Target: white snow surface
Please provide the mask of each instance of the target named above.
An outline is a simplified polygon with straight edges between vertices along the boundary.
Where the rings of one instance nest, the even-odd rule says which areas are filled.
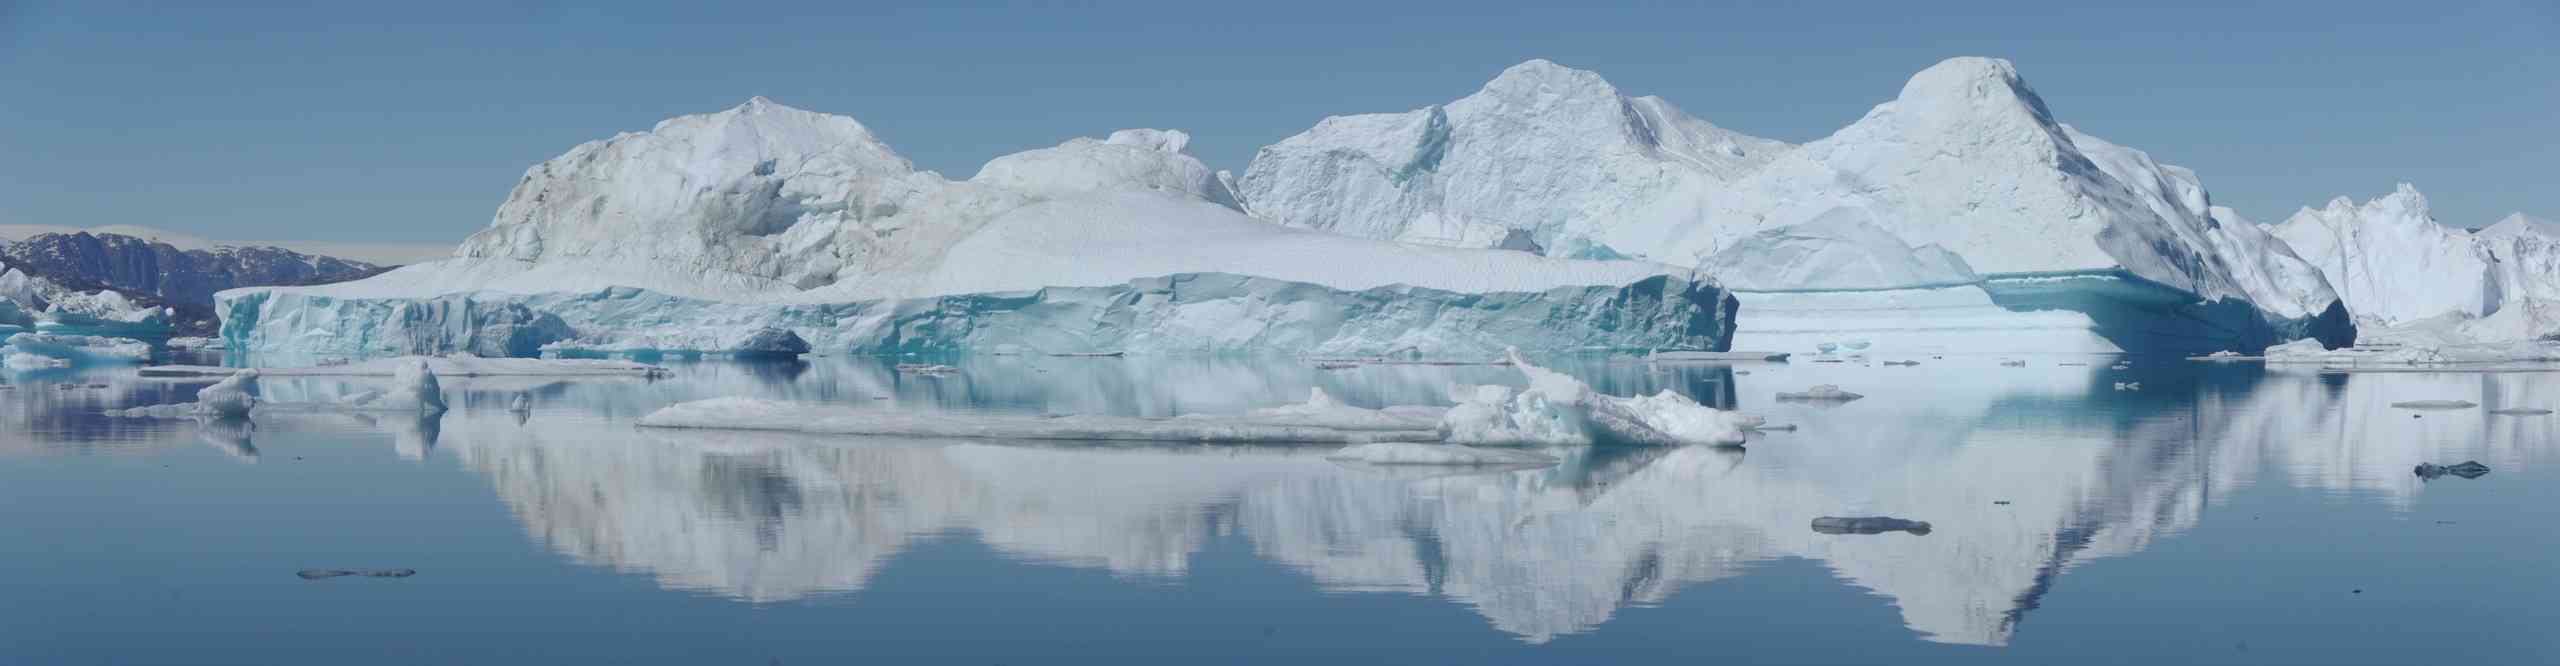
[[[1274,222],[1359,236],[1467,247],[1496,247],[1515,231],[1524,232],[1552,253],[1569,256],[1651,251],[1700,221],[1693,214],[1732,181],[1790,148],[1786,143],[1734,133],[1689,115],[1658,97],[1627,97],[1595,73],[1532,59],[1507,69],[1470,97],[1403,113],[1339,116],[1325,119],[1312,129],[1260,150],[1240,182],[1248,210]],[[1696,262],[1690,257],[1663,259],[1683,266]]]
[[[1766,231],[1855,215],[1909,245],[1944,248],[1983,275],[2121,270],[2207,299],[2247,297],[2284,319],[2325,309],[2324,289],[2277,244],[2244,232],[2217,232],[2208,195],[2194,173],[2062,125],[2007,61],[1960,56],[1913,75],[1897,97],[1828,137],[1793,148],[1724,131],[1647,98],[1627,99],[1595,74],[1535,60],[1510,69],[1465,100],[1406,113],[1336,117],[1260,152],[1241,182],[1247,210],[1276,222],[1362,236],[1490,247],[1512,230],[1527,231],[1552,254],[1574,255],[1596,248],[1678,265],[1693,265],[1735,246],[1767,247]],[[1879,281],[1806,271],[1749,285],[1762,290],[1819,289],[1828,280],[1868,286]],[[1931,252],[1918,262],[1943,266]]]
[[[834,305],[1077,287],[1159,289],[1132,282],[1219,273],[1354,291],[1405,285],[1463,294],[1622,286],[1679,270],[1650,262],[1565,260],[1515,252],[1409,245],[1284,227],[1246,217],[1216,174],[1180,151],[1189,139],[1175,130],[1130,130],[995,159],[968,181],[915,170],[852,119],[797,110],[759,99],[728,111],[668,120],[652,130],[589,143],[530,170],[487,229],[467,240],[451,260],[412,265],[364,280],[320,286],[235,289],[217,296],[228,338],[255,351],[363,354],[468,350],[497,356],[558,339],[576,338],[563,348],[621,350],[714,344],[756,327],[787,326],[823,348],[969,332],[964,326],[892,333],[894,305],[822,314],[793,306]],[[1349,297],[1263,287],[1226,297],[1209,288],[1178,304],[1081,302],[1040,310],[1060,314],[1087,307],[1126,307],[1164,318],[1164,330],[1130,332],[1158,348],[1217,348],[1295,343],[1303,347],[1336,335],[1355,344],[1437,335],[1460,322],[1416,317],[1339,327]],[[1399,321],[1413,330],[1381,330]],[[672,304],[653,295],[695,300]]]
[[[1841,208],[1826,212],[1809,222],[1757,232],[1708,258],[1700,269],[1728,288],[1743,291],[1872,290],[1940,287],[1977,284],[1982,281],[1960,257],[1936,245],[1914,248],[1875,223],[1871,212],[1862,209]]]
[[[2505,299],[2496,258],[2470,233],[2438,223],[2429,215],[2427,200],[2414,186],[2402,183],[2393,193],[2358,204],[2342,196],[2317,209],[2305,207],[2271,231],[2321,272],[2358,321],[2390,326],[2451,314],[2475,318],[2496,314]]]
[[[1130,130],[994,159],[973,180],[953,181],[915,169],[852,118],[798,110],[758,98],[728,111],[666,120],[652,130],[584,144],[530,170],[487,229],[470,237],[451,260],[414,265],[365,280],[319,286],[259,289],[340,297],[416,297],[484,291],[520,294],[579,292],[622,286],[710,300],[809,303],[1124,283],[1130,279],[1190,272],[1228,272],[1352,289],[1400,283],[1462,292],[1538,290],[1561,285],[1623,284],[1670,269],[1640,262],[1571,262],[1491,252],[1422,248],[1278,228],[1246,218],[1211,170],[1181,151],[1189,137],[1175,130]]]

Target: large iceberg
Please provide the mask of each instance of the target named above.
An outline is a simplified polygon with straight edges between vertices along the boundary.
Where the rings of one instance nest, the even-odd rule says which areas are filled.
[[[2391,193],[2359,205],[2342,196],[2320,209],[2305,207],[2271,231],[2319,269],[2356,318],[2387,326],[2451,314],[2476,318],[2494,314],[2504,300],[2495,257],[2469,233],[2436,222],[2429,213],[2427,199],[2414,187],[2403,182]]]
[[[2306,335],[2345,345],[2353,327],[2314,270],[2257,229],[2225,230],[2196,175],[2061,124],[2006,60],[1955,57],[1914,75],[1898,96],[1827,138],[1794,147],[1724,131],[1650,98],[1625,98],[1596,75],[1537,60],[1512,68],[1466,100],[1403,114],[1337,117],[1260,152],[1241,182],[1247,210],[1280,223],[1359,235],[1482,247],[1514,247],[1570,256],[1629,256],[1682,265],[1795,266],[1798,271],[1750,277],[1746,291],[1800,294],[1774,303],[1745,302],[1744,338],[1756,328],[1792,331],[1785,342],[1840,333],[1921,348],[2079,351],[2252,349]],[[1839,244],[1846,247],[1748,261],[1753,250]],[[1877,228],[1851,236],[1803,233],[1840,227],[1844,216]],[[1959,258],[1980,281],[1944,270]],[[1940,250],[1908,257],[1909,245]],[[2003,331],[2002,335],[1966,336],[1966,330]]]
[[[960,351],[1007,345],[1048,352],[1300,350],[1367,355],[1402,349],[1488,356],[1510,343],[1534,349],[1720,349],[1728,340],[1735,304],[1722,290],[1655,262],[1565,260],[1516,252],[1419,246],[1287,228],[1246,217],[1223,179],[1181,151],[1188,137],[1176,131],[1130,130],[992,160],[971,180],[955,181],[915,169],[850,118],[791,109],[759,98],[729,111],[668,120],[652,130],[585,144],[529,170],[488,228],[464,242],[454,257],[335,286],[235,289],[218,295],[226,341],[253,352],[339,356],[457,352],[520,356],[556,348],[720,352],[750,349],[666,349],[672,342],[742,343],[771,337],[714,333],[787,330],[816,350],[865,352]]]
[[[2405,182],[2389,194],[2358,204],[2342,196],[2317,209],[2305,207],[2272,232],[2313,262],[2338,291],[2348,310],[2369,333],[2357,339],[2360,344],[2408,348],[2395,355],[2415,358],[2528,360],[2549,357],[2551,352],[2529,343],[2560,337],[2560,234],[2555,224],[2518,213],[2472,233],[2433,220],[2425,195]]]

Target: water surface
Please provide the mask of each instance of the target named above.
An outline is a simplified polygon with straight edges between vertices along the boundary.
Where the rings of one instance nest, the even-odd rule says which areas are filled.
[[[1501,367],[1372,366],[1332,372],[1275,360],[966,358],[960,377],[901,377],[877,359],[677,364],[673,380],[447,379],[452,412],[435,419],[279,413],[250,425],[104,419],[100,409],[184,400],[205,383],[144,380],[127,369],[14,376],[0,401],[0,663],[921,663],[1645,663],[1735,657],[1751,663],[2554,663],[2560,643],[2543,628],[2555,617],[2554,416],[2492,416],[2490,407],[2560,407],[2560,373],[2321,374],[2143,358],[2118,372],[2104,358],[2038,357],[2017,369],[1983,358],[1924,359],[1918,367],[1818,363],[1655,366],[1566,358],[1553,364],[1617,395],[1671,390],[1800,426],[1735,448],[1561,449],[1558,467],[1495,472],[1349,467],[1322,459],[1329,447],[1136,445],[830,438],[636,429],[636,418],[670,402],[736,394],[831,402],[861,408],[1168,415],[1230,412],[1302,400],[1316,386],[1357,405],[1446,404],[1449,384],[1520,381]],[[1808,527],[1815,517],[1868,515],[1929,521],[1928,534],[1825,535]],[[322,400],[365,386],[328,378],[267,379],[266,400]],[[1842,405],[1776,403],[1773,394],[1831,382],[1870,397]],[[302,580],[296,570],[415,568],[415,577]],[[2470,460],[2494,469],[2483,478],[2417,478],[2413,466]],[[2469,399],[2478,409],[2413,412],[2392,401]],[[519,391],[534,397],[529,416],[504,409]]]

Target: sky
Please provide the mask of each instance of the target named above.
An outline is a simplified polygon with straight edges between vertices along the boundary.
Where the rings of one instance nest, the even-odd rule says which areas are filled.
[[[2216,200],[2264,223],[2342,195],[2364,200],[2411,181],[2428,194],[2440,222],[2478,227],[2514,211],[2560,219],[2560,2],[2147,2],[2131,8],[2061,6],[2081,3],[1749,3],[1581,8],[1411,2],[897,4],[884,2],[344,3],[198,4],[0,0],[0,225],[142,225],[213,238],[450,243],[482,227],[527,167],[577,145],[683,114],[719,111],[759,94],[796,107],[855,116],[919,166],[966,178],[991,157],[1130,127],[1180,128],[1194,135],[1191,151],[1214,167],[1243,171],[1255,151],[1335,114],[1403,111],[1466,96],[1506,66],[1537,57],[1600,73],[1629,95],[1658,95],[1719,126],[1796,143],[1823,137],[1892,97],[1911,74],[1949,56],[2009,58],[2064,123],[2199,172]]]

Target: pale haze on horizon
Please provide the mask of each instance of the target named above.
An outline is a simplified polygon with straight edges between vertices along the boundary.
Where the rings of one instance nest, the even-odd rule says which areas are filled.
[[[1954,7],[1489,8],[1472,5],[1288,4],[1247,9],[1165,4],[1038,8],[758,5],[759,12],[668,3],[628,3],[600,9],[448,2],[433,8],[361,8],[322,4],[218,9],[109,3],[0,3],[0,67],[10,82],[0,138],[0,225],[140,226],[214,239],[449,244],[482,227],[526,167],[581,143],[765,96],[796,107],[854,116],[919,166],[966,178],[991,157],[1130,127],[1179,128],[1194,135],[1191,151],[1214,167],[1242,171],[1255,151],[1333,115],[1402,111],[1463,97],[1506,66],[1536,57],[1600,73],[1628,95],[1658,95],[1719,126],[1794,143],[1820,138],[1892,97],[1909,75],[1949,56],[2009,58],[2064,122],[2199,172],[2218,203],[2265,223],[2341,195],[2364,201],[2409,181],[2428,194],[2440,222],[2476,228],[2513,212],[2560,218],[2560,5],[2510,0],[2425,7],[2361,2],[2228,8],[2211,3],[2155,3],[2136,9],[2058,7],[2048,3],[1980,3]]]

